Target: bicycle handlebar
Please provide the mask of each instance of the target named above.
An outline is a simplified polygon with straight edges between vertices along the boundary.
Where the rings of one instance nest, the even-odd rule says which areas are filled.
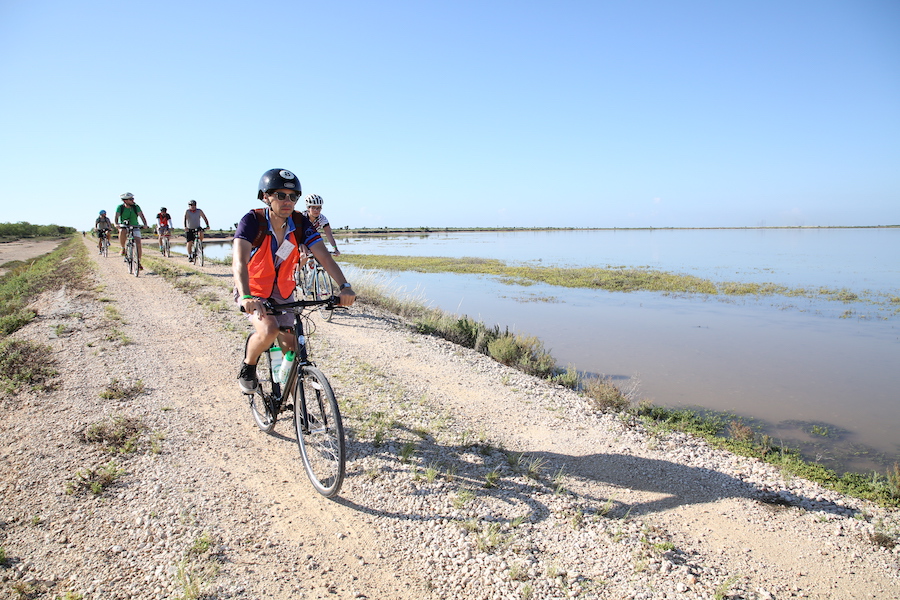
[[[274,304],[268,300],[261,300],[266,309],[267,314],[284,314],[288,312],[299,312],[293,309],[322,306],[327,310],[334,310],[339,307],[339,298],[336,296],[332,296],[326,299],[316,300],[300,300],[283,304]],[[241,312],[246,312],[243,306],[240,306]]]

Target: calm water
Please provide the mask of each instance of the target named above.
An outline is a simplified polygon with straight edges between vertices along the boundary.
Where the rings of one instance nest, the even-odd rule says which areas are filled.
[[[391,284],[442,308],[541,338],[560,364],[611,377],[624,388],[637,386],[639,396],[668,407],[698,407],[731,412],[753,420],[767,433],[803,449],[807,456],[839,469],[880,470],[900,459],[900,320],[891,307],[770,297],[763,299],[719,299],[703,296],[669,297],[653,293],[615,293],[537,285],[527,287],[502,284],[491,277],[401,272],[389,274]],[[900,229],[789,230],[680,230],[446,233],[382,238],[350,238],[339,241],[342,251],[351,253],[500,258],[505,261],[575,266],[635,266],[696,275],[719,281],[773,282],[796,287],[847,288],[857,293],[867,290],[882,296],[900,296]]]

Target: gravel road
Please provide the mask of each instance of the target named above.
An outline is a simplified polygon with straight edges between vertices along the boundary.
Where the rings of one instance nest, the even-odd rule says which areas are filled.
[[[329,376],[342,405],[349,436],[348,474],[339,498],[330,501],[315,493],[305,476],[288,414],[270,436],[257,430],[235,381],[248,325],[230,301],[230,268],[208,265],[176,287],[157,274],[162,263],[189,267],[185,257],[149,260],[141,278],[130,277],[118,257],[101,258],[86,239],[97,272],[94,292],[48,292],[35,303],[39,318],[13,336],[49,343],[60,374],[55,391],[4,393],[0,463],[0,544],[7,558],[0,570],[0,589],[11,598],[123,599],[222,598],[519,599],[900,598],[900,549],[877,544],[879,534],[900,532],[899,515],[796,478],[785,478],[772,466],[719,451],[682,434],[654,432],[618,416],[592,413],[577,393],[524,375],[448,342],[414,333],[398,319],[360,303],[326,323],[315,315],[316,332],[310,336],[315,361]],[[104,426],[128,427],[134,435],[125,449],[90,440]],[[109,480],[92,491],[87,483],[105,474]]]

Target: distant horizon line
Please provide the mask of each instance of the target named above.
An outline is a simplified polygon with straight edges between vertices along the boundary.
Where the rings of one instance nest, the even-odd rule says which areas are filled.
[[[348,226],[333,229],[334,234],[365,233],[421,233],[454,231],[458,232],[473,231],[593,231],[648,230],[758,230],[791,229],[863,229],[886,228],[900,228],[900,224],[892,225],[854,225],[824,226],[820,225],[770,226],[680,226],[658,227],[654,226],[634,227],[552,227],[545,226],[523,227],[369,227],[352,227]]]

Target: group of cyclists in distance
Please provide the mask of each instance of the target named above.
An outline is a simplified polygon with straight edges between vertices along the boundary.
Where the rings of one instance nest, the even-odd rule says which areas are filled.
[[[289,315],[267,315],[263,302],[268,301],[277,304],[295,301],[296,272],[313,256],[339,287],[339,306],[348,307],[355,302],[355,292],[331,254],[340,255],[329,221],[322,213],[323,198],[316,194],[307,194],[304,199],[307,210],[299,212],[294,209],[301,196],[301,185],[296,175],[285,169],[270,169],[264,173],[259,182],[257,198],[266,206],[262,209],[250,210],[237,225],[233,241],[232,265],[237,305],[247,314],[254,331],[247,343],[245,354],[238,376],[239,389],[246,394],[252,394],[258,386],[256,367],[259,356],[277,340],[283,351],[292,351],[296,344]],[[116,227],[123,257],[128,231],[132,230],[135,241],[138,266],[142,257],[141,228],[149,229],[147,219],[131,192],[120,195],[121,203],[116,209],[112,221],[102,209],[95,221],[94,230],[98,236],[98,250],[102,253],[104,240]],[[196,240],[203,241],[203,230],[209,228],[209,221],[195,200],[190,200],[184,216],[184,224],[188,257]],[[173,216],[162,206],[156,216],[156,232],[161,252],[164,238],[172,233]],[[333,249],[332,253],[326,248],[322,238],[323,233]]]
[[[136,252],[139,263],[142,256],[141,229],[149,229],[147,219],[132,193],[126,192],[120,196],[121,202],[114,214],[114,220],[110,220],[106,210],[101,210],[95,221],[94,230],[98,237],[98,250],[102,253],[104,240],[110,236],[113,228],[117,229],[122,254],[124,257],[128,229],[133,227],[133,233],[136,243]],[[197,208],[197,202],[191,199],[184,216],[184,226],[189,257],[194,240],[203,240],[203,231],[210,227],[208,219],[203,210]],[[164,252],[163,238],[170,236],[173,228],[173,216],[162,206],[156,216],[156,232],[160,253]]]

